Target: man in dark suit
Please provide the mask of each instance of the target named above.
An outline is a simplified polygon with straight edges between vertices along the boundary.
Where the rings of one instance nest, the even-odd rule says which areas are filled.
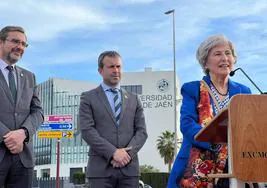
[[[81,97],[79,115],[80,126],[83,139],[90,145],[87,173],[90,188],[127,188],[137,188],[139,185],[139,163],[137,154],[144,144],[147,138],[146,125],[142,105],[137,95],[126,91],[120,87],[122,60],[120,55],[114,51],[106,51],[101,53],[98,59],[98,70],[103,79],[103,81],[99,87],[90,91],[82,93]]]
[[[1,98],[0,107],[0,187],[10,187],[15,188],[19,187],[28,188],[32,188],[32,178],[34,162],[33,155],[33,144],[32,139],[38,127],[43,122],[43,112],[41,106],[40,100],[38,99],[34,74],[16,65],[16,63],[22,56],[27,46],[27,39],[23,28],[16,26],[8,26],[3,28],[0,32],[0,100]]]

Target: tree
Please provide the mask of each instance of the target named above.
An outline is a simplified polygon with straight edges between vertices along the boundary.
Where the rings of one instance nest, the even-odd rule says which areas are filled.
[[[166,131],[162,133],[157,140],[157,148],[159,152],[159,153],[164,160],[164,164],[168,164],[168,170],[170,173],[172,163],[173,163],[174,158],[174,154],[175,138],[175,134],[174,132]]]
[[[159,170],[150,165],[141,165],[140,168],[140,172],[143,173],[148,173],[159,172]]]

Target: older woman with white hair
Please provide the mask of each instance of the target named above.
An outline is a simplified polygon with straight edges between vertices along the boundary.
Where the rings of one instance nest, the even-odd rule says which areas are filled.
[[[241,93],[250,94],[251,92],[249,88],[239,83],[231,81],[229,78],[229,74],[233,69],[237,58],[233,43],[223,35],[219,35],[209,36],[199,47],[196,56],[198,61],[206,75],[199,81],[195,81],[184,84],[181,89],[181,93],[183,97],[181,109],[180,128],[183,135],[183,143],[174,163],[168,182],[168,188],[175,188],[179,187],[194,188],[199,187],[203,188],[208,187],[229,187],[227,179],[216,181],[213,179],[207,177],[207,174],[222,173],[227,171],[227,145],[221,144],[212,144],[205,142],[201,142],[194,140],[194,136],[219,112],[228,105],[230,98],[235,95]]]

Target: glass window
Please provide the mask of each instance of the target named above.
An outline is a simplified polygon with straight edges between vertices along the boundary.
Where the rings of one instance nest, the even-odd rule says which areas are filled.
[[[130,92],[140,95],[142,94],[142,85],[122,85],[121,87],[127,91]]]

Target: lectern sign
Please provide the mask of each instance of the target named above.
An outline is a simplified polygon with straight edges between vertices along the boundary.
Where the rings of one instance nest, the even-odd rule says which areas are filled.
[[[254,152],[256,151],[250,152],[244,152],[244,150],[241,154],[242,158],[249,158],[247,159],[252,158],[250,159],[255,158],[262,158],[265,159],[263,158],[267,159],[267,152]]]
[[[267,110],[267,96],[261,95],[237,95],[232,98],[230,104],[229,109],[229,113],[231,117],[229,119],[231,138],[230,146],[232,150],[233,172],[236,178],[245,182],[267,182],[267,141],[266,137],[267,131],[267,118],[266,114]]]

